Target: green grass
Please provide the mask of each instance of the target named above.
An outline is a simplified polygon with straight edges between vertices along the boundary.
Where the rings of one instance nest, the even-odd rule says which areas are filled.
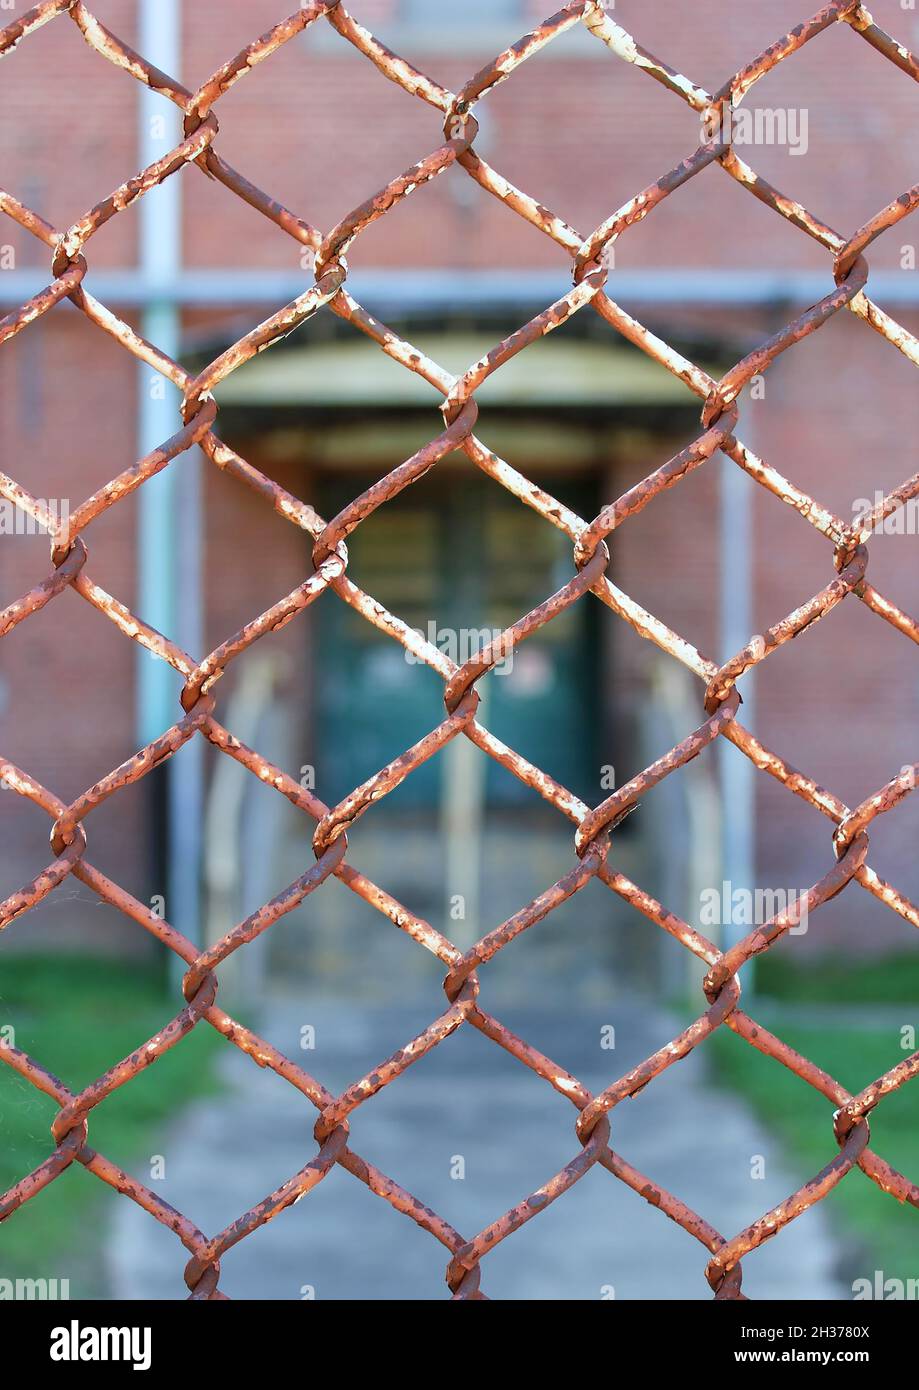
[[[158,962],[142,968],[103,958],[7,956],[0,971],[0,1029],[14,1028],[13,1042],[77,1092],[161,1029],[178,1012],[174,995],[167,993]],[[0,1277],[71,1278],[71,1297],[92,1297],[104,1292],[100,1257],[105,1217],[114,1201],[124,1201],[76,1162],[0,1226]],[[170,1121],[186,1102],[217,1089],[212,1064],[221,1040],[210,1026],[201,1023],[188,1037],[133,1080],[113,1093],[89,1116],[89,1144],[122,1167],[149,1181],[146,1159],[162,1151]],[[0,1193],[18,1181],[54,1150],[49,1128],[58,1106],[6,1065],[0,1065]]]
[[[873,959],[860,960],[823,958],[807,966],[800,966],[788,956],[772,951],[759,958],[756,964],[756,991],[758,995],[771,996],[790,1002],[833,1004],[851,1003],[881,1005],[904,1003],[919,1006],[919,951],[895,954]]]
[[[766,1026],[854,1093],[911,1054],[902,1047],[901,1026],[919,1026],[919,960],[914,956],[856,963],[824,962],[800,969],[776,960],[757,974],[757,997],[751,1012]],[[708,1044],[716,1076],[745,1097],[809,1175],[817,1173],[836,1153],[832,1121],[834,1106],[780,1064],[764,1056],[728,1030],[721,1028]],[[919,1278],[919,1210],[882,1192],[859,1170],[852,1170],[826,1199],[826,1210],[848,1247],[845,1276],[852,1279],[881,1269],[889,1278]],[[872,1149],[915,1183],[919,1183],[919,1077],[885,1098],[870,1116]],[[809,1002],[840,1005],[827,1022],[806,1020],[801,1006]],[[796,1008],[786,1016],[779,1002],[765,997],[769,987]],[[903,1005],[892,1010],[889,1023],[877,1022],[877,1006]],[[875,1013],[860,1010],[859,1005],[874,1005]]]

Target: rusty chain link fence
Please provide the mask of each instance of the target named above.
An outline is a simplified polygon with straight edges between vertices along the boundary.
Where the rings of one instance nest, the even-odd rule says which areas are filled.
[[[738,679],[845,601],[861,603],[908,640],[919,643],[919,623],[874,588],[868,579],[869,539],[882,520],[919,493],[917,474],[853,524],[847,524],[743,444],[737,403],[745,385],[846,308],[919,367],[919,342],[866,296],[868,246],[919,206],[918,184],[849,235],[840,234],[766,182],[731,147],[730,111],[761,77],[837,23],[918,81],[919,61],[853,0],[832,0],[710,93],[636,44],[597,0],[574,0],[452,92],[388,49],[336,0],[305,4],[218,69],[194,93],[151,65],[99,22],[82,0],[46,0],[0,32],[0,55],[11,58],[20,42],[41,44],[40,30],[48,21],[74,22],[95,53],[177,105],[185,116],[183,141],[62,231],[2,190],[0,208],[51,251],[52,283],[0,323],[0,342],[23,331],[66,298],[128,352],[169,379],[182,393],[182,428],[74,509],[67,530],[14,479],[0,474],[0,492],[53,533],[50,575],[0,614],[3,635],[72,588],[130,639],[172,666],[184,680],[178,717],[170,728],[69,805],[10,762],[0,762],[6,783],[50,816],[53,859],[42,873],[0,905],[0,927],[31,910],[72,875],[184,961],[183,1006],[159,1033],[76,1095],[35,1059],[11,1045],[0,1047],[0,1059],[59,1104],[49,1156],[0,1198],[0,1220],[9,1219],[76,1161],[174,1232],[188,1254],[185,1280],[194,1300],[218,1299],[221,1255],[313,1189],[337,1164],[446,1247],[448,1287],[456,1299],[485,1299],[488,1253],[600,1164],[700,1243],[715,1298],[741,1299],[743,1257],[821,1200],[856,1167],[892,1198],[919,1207],[919,1188],[869,1147],[869,1112],[919,1072],[919,1052],[901,1061],[856,1096],[741,1009],[738,970],[844,889],[869,893],[916,927],[919,908],[868,864],[869,825],[916,790],[918,762],[853,809],[758,741],[741,722]],[[444,964],[446,1006],[418,1036],[338,1096],[217,1004],[217,970],[333,875]],[[290,886],[204,952],[91,864],[86,823],[94,808],[130,787],[196,736],[237,762],[313,821],[315,862]],[[217,721],[217,683],[232,662],[318,600],[346,604],[443,678],[445,714],[438,726],[331,808]],[[432,440],[327,521],[228,447],[219,437],[214,388],[242,364],[325,308],[442,392],[443,426]],[[700,679],[700,724],[668,752],[597,806],[589,806],[497,738],[477,719],[477,685],[509,643],[521,642],[575,604],[596,599]],[[477,435],[477,389],[509,360],[580,312],[591,312],[691,388],[703,407],[699,436],[594,517],[582,519],[499,457]],[[705,963],[704,1007],[691,1026],[597,1096],[486,1011],[488,962],[595,878]],[[316,1109],[316,1151],[300,1171],[218,1234],[207,1234],[88,1143],[93,1108],[199,1027],[208,1026],[294,1087]],[[348,857],[349,826],[455,738],[466,738],[550,804],[574,828],[570,871],[465,952],[369,880]],[[573,1103],[571,1162],[482,1231],[461,1233],[349,1145],[349,1116],[462,1026],[475,1028]],[[313,574],[206,656],[187,653],[92,580],[84,537],[91,524],[193,446],[313,540]],[[98,228],[188,165],[223,184],[315,256],[315,282],[193,376],[87,292],[87,249]],[[727,175],[831,255],[835,289],[715,380],[624,311],[607,293],[609,248],[691,179]],[[565,585],[459,667],[349,578],[347,540],[363,521],[455,451],[572,541],[572,575]],[[323,234],[228,165],[218,153],[217,102],[233,85],[302,31],[327,23],[387,79],[444,116],[444,143]],[[493,169],[476,151],[476,105],[531,57],[577,25],[696,111],[711,137],[586,236]],[[349,293],[347,254],[367,227],[453,165],[554,242],[573,265],[569,291],[456,378],[365,310]],[[810,523],[829,543],[827,586],[721,664],[709,659],[608,579],[609,537],[719,451]],[[731,741],[759,770],[828,818],[828,861],[802,900],[724,952],[617,870],[615,829],[637,801],[721,738]],[[723,1233],[615,1149],[610,1113],[724,1026],[828,1099],[826,1167],[740,1233]]]

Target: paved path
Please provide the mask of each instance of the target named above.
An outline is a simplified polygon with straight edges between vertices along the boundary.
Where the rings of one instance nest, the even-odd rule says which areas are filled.
[[[472,1029],[463,1028],[360,1110],[351,1123],[353,1146],[470,1236],[542,1183],[576,1153],[571,1104]],[[494,1299],[599,1299],[610,1285],[618,1298],[707,1299],[704,1249],[601,1168],[594,1168],[573,1190],[498,1247],[483,1263],[483,1289]],[[337,1168],[315,1191],[224,1257],[221,1286],[234,1299],[298,1300],[308,1285],[319,1299],[434,1299],[445,1296],[443,1247]],[[726,1235],[733,1235],[810,1175],[794,1171],[742,1104],[709,1085],[702,1056],[694,1054],[614,1112],[613,1144],[645,1173],[684,1197]],[[225,1058],[226,1093],[189,1111],[161,1147],[167,1166],[160,1193],[213,1234],[299,1169],[313,1152],[313,1112],[294,1090],[234,1051]],[[574,1006],[565,1017],[505,1007],[502,1020],[596,1089],[652,1051],[677,1030],[672,1018],[626,1001],[604,1011]],[[341,1088],[409,1039],[431,1016],[430,1002],[416,1008],[310,1007],[281,998],[273,1000],[265,1033],[294,1056],[304,1023],[316,1027],[316,1050],[300,1054],[330,1088]],[[839,1253],[822,1209],[809,1212],[745,1262],[745,1291],[755,1298],[846,1298],[837,1273]],[[114,1297],[183,1298],[184,1252],[175,1238],[130,1203],[120,1200],[109,1244],[109,1269]],[[616,1027],[617,1051],[600,1048],[601,1026]],[[765,1157],[765,1179],[751,1179],[752,1156]],[[456,1155],[465,1159],[465,1180],[450,1178]]]

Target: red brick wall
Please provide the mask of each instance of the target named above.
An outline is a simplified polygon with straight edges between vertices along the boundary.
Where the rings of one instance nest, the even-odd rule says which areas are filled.
[[[219,103],[219,150],[243,172],[323,230],[441,140],[440,115],[388,82],[337,36],[306,33],[253,72]],[[584,59],[577,35],[564,37],[487,97],[482,107],[482,153],[501,171],[586,232],[692,150],[698,138],[698,119],[672,95],[601,48]],[[770,369],[765,401],[744,403],[739,432],[772,463],[839,512],[916,471],[911,445],[919,422],[913,368],[853,316],[842,315]],[[768,662],[756,679],[755,732],[852,804],[913,759],[917,688],[910,644],[853,601]],[[781,66],[748,98],[775,107],[808,105],[810,150],[805,159],[771,147],[749,151],[755,168],[846,233],[913,181],[915,87],[841,25]],[[65,16],[26,40],[3,67],[7,120],[0,124],[5,187],[64,228],[135,170],[137,85],[90,51]],[[72,798],[134,750],[134,651],[75,594],[66,594],[0,647],[0,672],[7,694],[0,717],[3,750],[63,796]],[[38,494],[78,501],[134,458],[136,368],[130,358],[66,305],[5,347],[0,432],[5,469]],[[750,197],[715,166],[675,194],[616,246],[617,268],[814,269],[832,281],[826,253]],[[562,268],[567,257],[454,169],[369,230],[349,255],[353,267]],[[717,653],[716,473],[711,467],[680,486],[613,538],[615,581],[708,652]],[[225,478],[208,477],[209,556],[258,555],[258,566],[236,565],[208,596],[208,642],[216,641],[301,579],[306,552],[295,533]],[[804,14],[800,0],[742,7],[729,0],[691,7],[691,26],[670,7],[619,0],[612,15],[651,49],[711,88]],[[186,257],[192,267],[299,267],[299,247],[216,183],[190,168],[182,174]],[[833,576],[830,548],[797,515],[755,490],[756,623],[762,631]],[[803,888],[831,861],[830,824],[763,777],[758,778],[761,880]],[[275,0],[186,5],[182,79],[192,86],[285,12]],[[146,897],[143,787],[90,818],[91,857]],[[93,526],[88,536],[92,577],[130,604],[135,594],[135,499]],[[852,890],[814,919],[814,940],[907,942],[909,930]],[[41,867],[34,828],[41,817],[8,793],[0,793],[1,870],[7,892]],[[876,826],[871,858],[905,890],[919,891],[910,859],[919,807],[908,804]],[[871,579],[909,612],[919,608],[913,537],[885,537],[872,548]],[[0,582],[6,603],[48,573],[47,548],[42,540],[16,537],[0,546]],[[87,248],[92,270],[134,264],[137,209],[115,218]],[[50,929],[103,925],[120,941],[126,928],[105,909],[60,897],[41,911]],[[406,54],[455,90],[490,53],[458,57],[448,51]],[[883,237],[869,252],[873,270],[899,270],[901,247],[919,238],[915,218]],[[652,652],[626,631],[620,644],[623,683],[640,698]],[[871,6],[879,23],[916,45],[919,20],[892,0]],[[49,264],[45,248],[5,221],[0,242],[15,247],[18,266]],[[94,10],[129,41],[135,40],[135,4],[100,0]],[[685,442],[682,436],[620,466],[622,487]],[[354,0],[357,18],[390,31],[389,0]],[[722,316],[721,330],[764,338],[771,326]],[[665,335],[694,314],[661,309],[658,323]],[[246,306],[233,320],[254,323],[271,307]]]

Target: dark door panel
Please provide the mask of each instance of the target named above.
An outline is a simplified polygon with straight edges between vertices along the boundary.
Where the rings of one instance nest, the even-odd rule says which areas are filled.
[[[562,586],[573,574],[570,540],[495,483],[469,468],[430,477],[382,507],[349,537],[349,575],[355,583],[459,663]],[[406,656],[405,650],[330,592],[318,604],[318,656],[316,680],[319,789],[326,800],[340,798],[435,727],[444,717],[442,680]],[[597,776],[591,704],[594,690],[593,604],[579,602],[521,645],[507,648],[497,668],[479,683],[482,722],[497,736],[580,795],[593,797]],[[437,804],[441,761],[436,757],[412,774],[392,796],[393,807],[424,810]],[[490,761],[486,787],[490,808],[531,803],[535,794]],[[586,515],[594,515],[596,498],[591,482],[547,479],[544,486]],[[322,502],[329,516],[364,485],[349,476],[346,488],[329,486]]]

